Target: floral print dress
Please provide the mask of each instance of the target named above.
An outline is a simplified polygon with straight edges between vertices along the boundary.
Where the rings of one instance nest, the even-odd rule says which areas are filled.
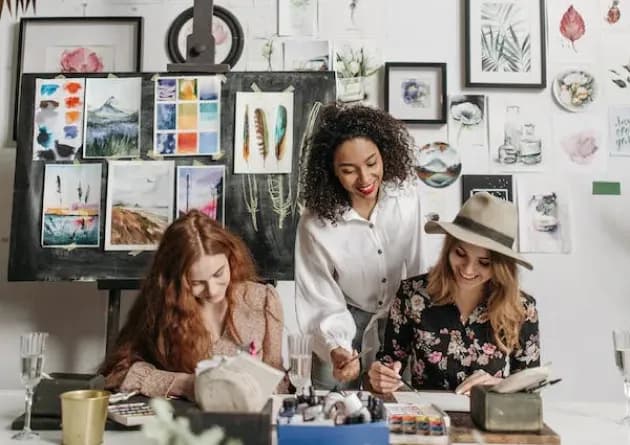
[[[521,294],[527,316],[520,330],[520,348],[505,354],[495,342],[485,302],[478,305],[463,324],[460,318],[460,314],[456,304],[434,305],[426,292],[427,274],[404,280],[391,307],[383,347],[377,357],[382,361],[401,361],[403,370],[411,357],[412,386],[419,389],[440,389],[453,390],[476,370],[481,369],[494,376],[501,378],[506,376],[509,363],[509,374],[526,368],[539,366],[540,360],[538,317],[534,298],[525,294]]]

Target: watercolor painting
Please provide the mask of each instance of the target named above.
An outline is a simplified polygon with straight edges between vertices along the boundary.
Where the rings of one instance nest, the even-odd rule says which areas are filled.
[[[448,123],[448,139],[450,144],[462,149],[474,147],[487,147],[488,135],[488,128],[486,96],[482,95],[454,95],[448,97],[448,111],[447,115]]]
[[[562,168],[575,172],[589,173],[596,172],[604,172],[606,168],[608,152],[602,129],[605,125],[604,118],[596,114],[585,114],[574,115],[558,114],[553,115],[554,146],[558,147],[555,151],[557,156],[556,165]]]
[[[278,0],[278,36],[312,36],[316,33],[317,17],[317,0]]]
[[[485,174],[481,175],[475,174],[465,174],[461,176],[462,190],[462,205],[473,195],[480,192],[487,192],[501,199],[513,202],[513,184],[512,175],[495,175]]]
[[[493,95],[489,100],[489,122],[493,122],[490,128],[490,161],[493,169],[503,171],[541,171],[545,169],[551,152],[550,137],[549,108],[548,103],[542,96],[523,97],[514,97],[514,95]]]
[[[181,217],[189,211],[193,209],[197,209],[214,220],[224,223],[224,198],[225,176],[225,166],[221,165],[214,165],[210,166],[177,166],[177,217]]]
[[[45,168],[42,213],[42,227],[41,244],[43,248],[72,246],[79,247],[99,247],[100,242],[101,184],[102,167],[100,163],[85,164],[46,164]]]
[[[609,127],[609,142],[608,144],[610,156],[630,156],[630,105],[626,106],[619,106],[609,107],[608,113]]]
[[[601,48],[604,72],[602,76],[600,77],[603,91],[606,95],[606,102],[609,104],[625,105],[630,103],[630,49],[628,46],[628,39],[629,33],[612,33],[606,36],[606,42]]]
[[[600,43],[602,18],[598,1],[588,0],[555,0],[547,3],[550,59],[556,62],[567,62],[592,60],[596,56]]]
[[[327,20],[320,20],[318,24],[318,35],[322,36],[343,35],[373,35],[375,30],[381,30],[386,29],[387,23],[388,4],[381,0],[319,0],[319,17],[325,17]]]
[[[517,193],[519,213],[519,251],[535,253],[570,253],[572,241],[571,239],[568,194],[565,188],[559,183],[551,179],[542,177],[538,175],[520,175],[517,181]]]
[[[34,109],[33,142],[33,160],[60,161],[74,160],[81,150],[83,142],[83,109],[85,93],[85,79],[36,79],[36,89]]]
[[[173,161],[110,161],[108,168],[108,179],[106,224],[105,237],[105,250],[155,250],[164,231],[173,219],[173,213],[174,165]]]
[[[47,47],[45,55],[46,59],[46,70],[50,72],[73,73],[99,73],[114,70],[115,50],[115,46],[102,45],[97,46],[57,46]]]
[[[459,154],[455,148],[444,142],[434,142],[425,145],[419,149],[415,151],[415,156],[414,167],[418,178],[428,186],[436,188],[443,188],[452,184],[460,175],[462,166]]]
[[[215,155],[220,152],[220,110],[221,80],[216,76],[202,76],[198,77],[185,77],[159,78],[155,83],[154,154],[162,156],[188,156]]]
[[[275,36],[257,36],[250,39],[246,42],[247,53],[246,62],[246,71],[278,71],[283,69],[283,54],[281,42]]]
[[[603,31],[627,32],[630,31],[630,14],[628,14],[629,10],[627,4],[622,4],[621,0],[600,0],[600,7],[599,16],[602,20],[601,26]]]
[[[559,106],[565,110],[571,112],[582,112],[587,110],[593,106],[599,93],[599,85],[594,74],[593,66],[583,65],[579,67],[569,67],[561,68],[554,78],[552,86],[552,92],[554,99]]]
[[[293,142],[293,92],[236,92],[235,123],[234,173],[292,173]]]
[[[84,135],[84,158],[108,158],[139,157],[140,138],[141,78],[129,77],[131,78],[86,78],[86,94],[85,103],[87,112],[85,120]]]
[[[367,105],[380,106],[382,99],[382,70],[383,62],[379,44],[373,40],[367,39],[363,40],[341,40],[332,42],[332,63],[333,69],[337,74],[337,99],[343,102],[360,102]]]
[[[307,41],[297,40],[288,40],[283,43],[284,47],[284,71],[326,71],[331,69],[330,56],[330,43],[326,40]]]

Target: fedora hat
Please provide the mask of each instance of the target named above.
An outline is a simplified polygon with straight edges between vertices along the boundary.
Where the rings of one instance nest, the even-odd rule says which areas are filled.
[[[500,199],[486,192],[480,192],[469,198],[462,207],[453,222],[429,221],[424,226],[426,233],[433,234],[446,233],[461,241],[487,249],[511,258],[531,271],[533,266],[512,249],[516,238],[518,223],[518,219],[516,206],[508,201]]]

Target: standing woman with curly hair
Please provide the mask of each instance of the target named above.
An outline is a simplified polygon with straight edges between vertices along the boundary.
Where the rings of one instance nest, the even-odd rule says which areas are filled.
[[[345,107],[338,104],[331,104],[322,108],[319,125],[312,139],[310,152],[306,160],[303,187],[306,211],[301,215],[297,231],[295,258],[296,304],[297,321],[301,331],[314,334],[312,377],[313,384],[319,388],[331,388],[341,381],[348,388],[357,387],[361,363],[357,360],[349,360],[364,348],[371,348],[371,356],[363,357],[363,366],[369,366],[379,347],[389,306],[403,278],[421,273],[420,246],[420,221],[419,196],[412,178],[412,140],[404,125],[384,111],[364,106]]]
[[[107,387],[127,392],[138,391],[149,397],[179,396],[194,400],[194,373],[197,362],[215,355],[234,355],[244,347],[254,346],[262,360],[272,366],[282,370],[281,352],[283,317],[281,304],[275,288],[258,283],[253,260],[244,242],[198,210],[193,210],[172,223],[164,233],[150,269],[111,354],[107,357],[100,370],[106,377]]]

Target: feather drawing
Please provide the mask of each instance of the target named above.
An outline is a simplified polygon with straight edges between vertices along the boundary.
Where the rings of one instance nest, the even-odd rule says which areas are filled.
[[[263,163],[264,163],[268,154],[269,149],[267,139],[268,141],[268,130],[265,111],[257,107],[254,112],[254,121],[256,133],[256,137],[258,149],[263,159]]]
[[[248,162],[250,154],[249,137],[249,129],[248,110],[248,106],[246,105],[245,109],[243,129],[243,150],[242,154],[245,161]]]
[[[286,107],[282,105],[278,105],[277,110],[276,116],[275,133],[275,156],[278,161],[282,160],[286,150],[287,143],[287,139],[286,135],[287,131],[287,112]]]

